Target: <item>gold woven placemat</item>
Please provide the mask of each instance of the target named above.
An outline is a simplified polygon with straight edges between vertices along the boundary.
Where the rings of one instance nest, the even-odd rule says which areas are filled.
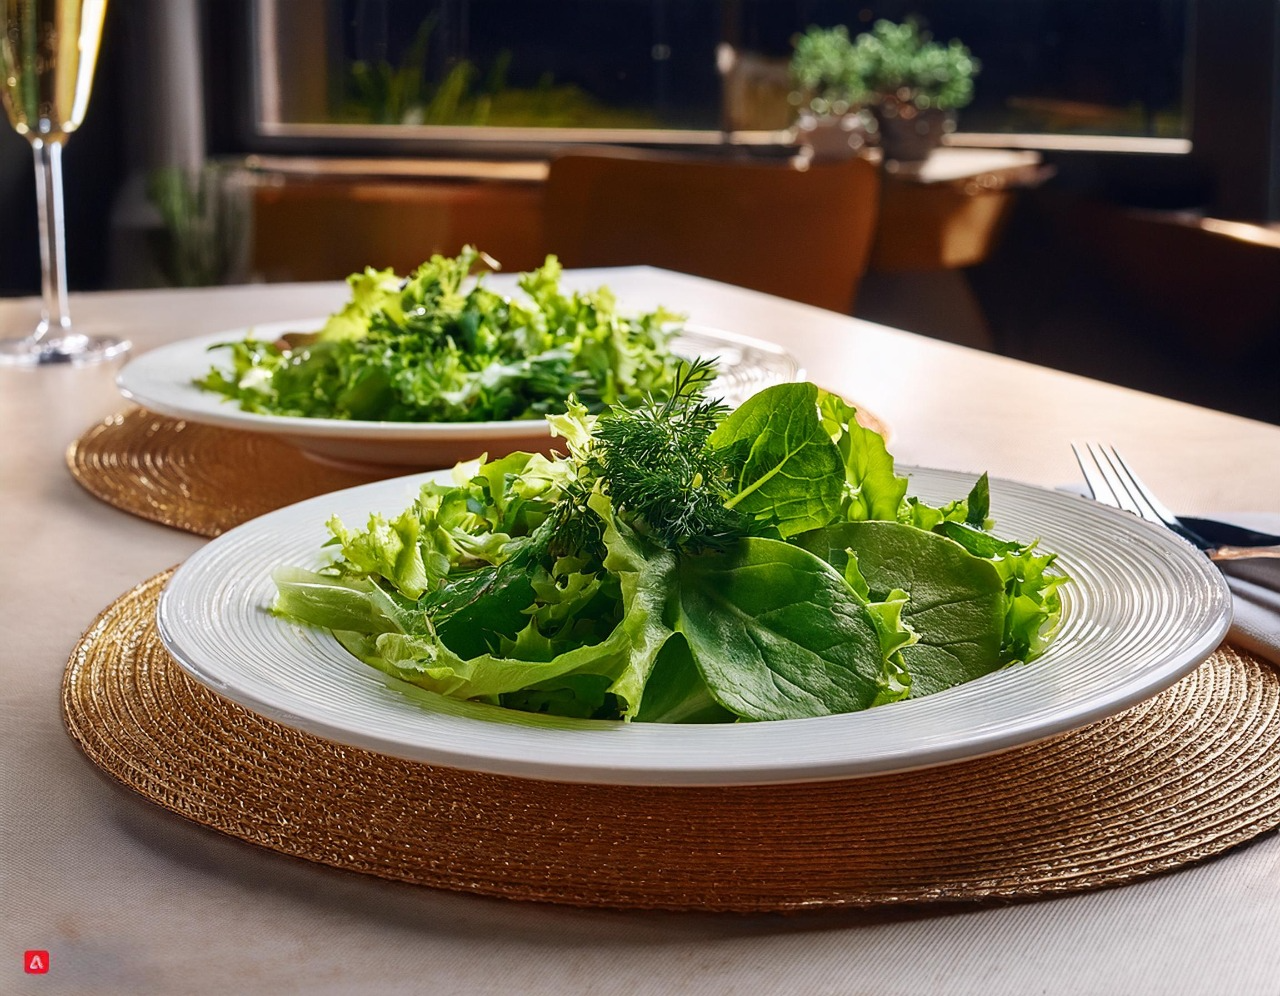
[[[67,449],[66,460],[73,477],[91,494],[110,505],[146,519],[202,536],[214,537],[254,517],[314,496],[405,473],[404,468],[388,468],[386,473],[364,473],[314,461],[297,448],[262,434],[172,419],[137,407],[112,415],[88,430]],[[859,408],[858,422],[883,434],[888,430],[876,416]]]
[[[265,435],[168,418],[136,407],[109,417],[85,432],[67,451],[67,464],[74,478],[94,496],[121,510],[198,535],[212,537],[257,516],[314,496],[391,476],[345,470],[310,460],[296,448]]]
[[[1175,687],[1136,708],[1080,731],[988,758],[903,774],[822,783],[714,788],[623,787],[537,781],[430,766],[341,745],[282,726],[228,702],[188,677],[166,653],[155,630],[155,608],[167,572],[126,593],[99,616],[69,659],[63,686],[64,719],[72,736],[97,766],[153,802],[203,825],[279,852],[362,873],[457,891],[584,906],[753,912],[893,905],[916,902],[1031,898],[1116,885],[1203,859],[1280,826],[1280,675],[1264,663],[1225,646]]]

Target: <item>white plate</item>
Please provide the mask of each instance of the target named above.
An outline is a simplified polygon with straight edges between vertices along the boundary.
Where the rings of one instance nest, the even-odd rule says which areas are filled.
[[[409,505],[426,476],[417,474],[321,496],[258,518],[210,542],[180,567],[161,596],[158,614],[160,636],[188,673],[226,697],[289,726],[333,740],[415,760],[479,771],[578,782],[667,785],[761,783],[861,776],[940,764],[1008,749],[1099,720],[1159,692],[1200,663],[1222,641],[1230,621],[1230,596],[1221,576],[1206,558],[1172,533],[1079,497],[993,479],[992,508],[1000,535],[1027,540],[1039,536],[1074,582],[1061,588],[1065,618],[1049,654],[1029,665],[1006,669],[932,696],[833,717],[715,726],[686,726],[513,717],[507,710],[445,700],[387,676],[349,656],[327,632],[285,622],[266,611],[276,593],[269,574],[277,565],[320,566],[326,519],[335,512],[354,527],[374,511],[396,513]],[[914,469],[911,493],[938,502],[967,494],[973,475]],[[428,707],[445,702],[446,713]]]
[[[487,451],[496,456],[517,449],[545,448],[552,438],[544,419],[459,423],[409,423],[280,416],[243,412],[235,401],[194,386],[193,380],[205,376],[213,365],[230,372],[230,361],[224,351],[208,352],[210,346],[242,340],[248,335],[271,342],[284,333],[315,331],[326,321],[315,318],[236,329],[176,342],[141,355],[126,365],[117,377],[117,387],[126,398],[156,413],[190,421],[268,434],[289,443],[322,462],[365,468],[400,468],[402,472],[449,466]],[[735,406],[765,386],[801,379],[802,372],[793,357],[779,346],[728,332],[686,325],[672,347],[681,357],[719,356],[721,372],[709,391]]]

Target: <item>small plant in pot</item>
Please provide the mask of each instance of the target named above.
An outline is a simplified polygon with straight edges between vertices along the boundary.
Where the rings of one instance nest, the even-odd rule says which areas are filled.
[[[798,109],[798,133],[813,159],[848,158],[866,143],[868,119],[865,107],[874,94],[866,87],[869,66],[864,64],[844,25],[829,28],[811,27],[796,39],[789,69],[793,87],[790,100]]]
[[[913,21],[897,24],[883,19],[852,42],[856,56],[850,62],[864,74],[857,83],[868,95],[880,135],[880,143],[886,158],[901,161],[922,161],[940,142],[943,134],[954,128],[954,112],[970,103],[973,97],[973,79],[981,67],[965,45],[955,38],[946,44],[936,42]]]

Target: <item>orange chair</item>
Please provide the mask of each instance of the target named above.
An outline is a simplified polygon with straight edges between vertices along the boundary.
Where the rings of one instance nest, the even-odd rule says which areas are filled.
[[[427,178],[382,179],[360,177],[323,180],[287,179],[256,188],[252,269],[266,281],[338,280],[369,265],[409,274],[435,252],[453,256],[468,242],[493,256],[510,272],[538,267],[544,259],[540,238],[542,191],[540,183],[476,179],[461,181]]]
[[[546,245],[568,267],[647,264],[739,285],[849,314],[870,255],[878,211],[879,175],[876,165],[861,159],[807,166],[787,161],[693,158],[683,155],[604,150],[563,154],[550,163],[544,203]]]

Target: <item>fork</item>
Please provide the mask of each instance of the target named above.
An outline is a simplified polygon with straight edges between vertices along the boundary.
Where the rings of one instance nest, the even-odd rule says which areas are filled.
[[[1072,442],[1071,446],[1093,498],[1103,504],[1131,512],[1150,522],[1164,526],[1205,552],[1210,559],[1218,561],[1258,558],[1280,558],[1280,545],[1242,546],[1215,544],[1189,527],[1160,502],[1129,467],[1114,447],[1109,448],[1096,444],[1085,444],[1086,459],[1077,445]]]

